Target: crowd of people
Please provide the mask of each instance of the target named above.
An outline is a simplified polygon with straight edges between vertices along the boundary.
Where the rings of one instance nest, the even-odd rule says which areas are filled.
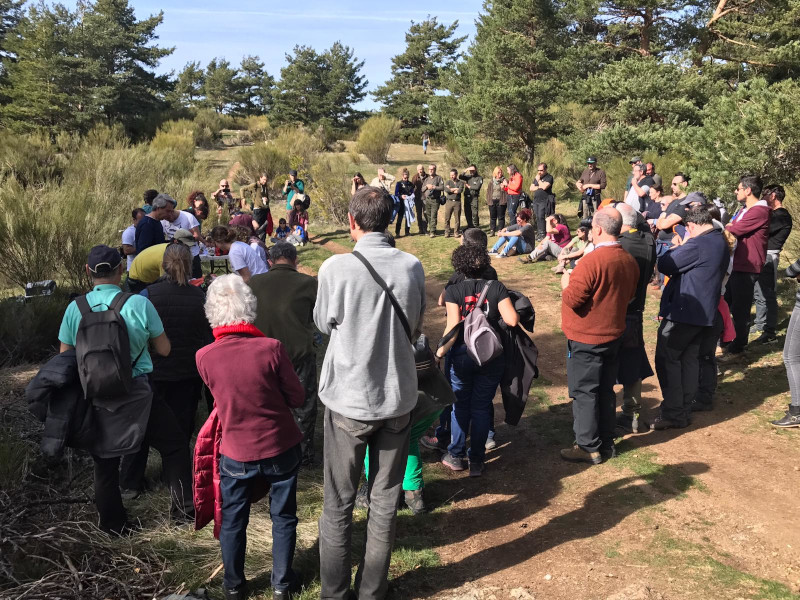
[[[225,179],[211,197],[230,222],[202,233],[210,204],[202,192],[192,192],[183,211],[170,195],[148,189],[117,249],[100,244],[90,251],[85,268],[94,288],[68,305],[59,333],[61,350],[28,387],[32,406],[73,421],[46,422],[43,449],[56,455],[66,444],[90,451],[95,465],[95,498],[101,529],[120,536],[136,528],[123,503],[147,491],[145,469],[150,446],[158,450],[175,523],[213,524],[223,554],[225,599],[244,599],[246,532],[251,504],[268,494],[273,536],[272,588],[275,599],[291,598],[302,584],[292,565],[296,544],[298,471],[320,461],[314,444],[318,398],[324,406],[322,457],[325,495],[318,528],[322,598],[340,599],[385,597],[398,507],[404,504],[416,514],[425,511],[420,445],[440,452],[443,467],[481,478],[487,452],[496,446],[493,398],[501,389],[507,423],[517,422],[537,367],[538,352],[532,342],[534,312],[529,299],[501,282],[490,261],[516,255],[525,263],[551,259],[561,277],[561,325],[567,341],[567,382],[573,408],[575,443],[560,452],[564,460],[597,464],[616,457],[615,438],[644,430],[685,429],[695,412],[713,409],[719,361],[741,360],[753,330],[761,332],[754,344],[776,340],[778,258],[792,226],[781,186],[763,187],[759,177],[742,177],[735,192],[740,207],[730,218],[698,191],[688,193],[689,177],[677,172],[666,196],[654,165],[635,158],[623,200],[600,199],[607,179],[592,156],[575,187],[581,192],[581,223],[573,235],[563,214],[557,213],[552,178],[543,162],[526,195],[522,176],[514,164],[494,169],[486,187],[493,247],[478,220],[483,179],[474,164],[443,179],[434,164],[395,179],[381,168],[368,186],[361,173],[353,177],[348,217],[354,251],[326,259],[315,278],[297,271],[297,248],[308,240],[308,199],[303,181],[293,171],[281,191],[288,213],[274,229],[266,174],[234,198]],[[388,229],[394,220],[396,235],[416,221],[420,234],[435,235],[439,207],[445,206],[444,235],[461,237],[451,259],[454,273],[438,298],[447,320],[439,342],[431,347],[421,330],[426,309],[425,274],[418,258],[396,248]],[[800,290],[783,351],[793,400],[785,416],[772,424],[800,428]],[[654,373],[645,350],[643,327],[649,285],[662,289]],[[353,509],[368,506],[366,548],[351,582],[351,538]],[[663,398],[652,419],[643,419],[642,380],[657,375]],[[202,256],[226,255],[233,273],[204,279]],[[198,405],[203,398],[209,415],[191,448]],[[318,331],[329,339],[317,380]],[[787,277],[800,277],[800,260],[786,270]],[[81,410],[94,412],[92,425],[79,418]],[[755,325],[749,322],[754,296],[758,307]],[[621,412],[613,386],[622,385]],[[462,196],[467,227],[461,227]]]

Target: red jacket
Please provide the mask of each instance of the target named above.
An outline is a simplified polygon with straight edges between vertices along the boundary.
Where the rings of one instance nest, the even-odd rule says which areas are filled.
[[[523,181],[523,176],[518,172],[512,175],[508,185],[504,188],[508,195],[518,195],[522,193]]]
[[[199,432],[196,441],[194,453],[194,487],[195,529],[200,530],[213,520],[214,524],[214,537],[218,539],[222,520],[222,502],[220,482],[220,448],[222,433],[222,428],[215,406]],[[251,495],[251,502],[256,502],[265,496],[268,490],[266,483],[263,479],[257,477]]]
[[[213,520],[214,524],[214,537],[218,539],[222,518],[222,503],[220,485],[220,475],[219,466],[222,429],[215,407],[197,435],[194,453],[194,487],[195,529],[199,530]]]

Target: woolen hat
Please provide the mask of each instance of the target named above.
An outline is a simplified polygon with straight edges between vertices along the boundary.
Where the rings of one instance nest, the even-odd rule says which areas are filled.
[[[122,258],[118,250],[105,245],[97,245],[90,250],[87,260],[88,267],[93,274],[98,277],[102,277],[110,275],[120,265]]]

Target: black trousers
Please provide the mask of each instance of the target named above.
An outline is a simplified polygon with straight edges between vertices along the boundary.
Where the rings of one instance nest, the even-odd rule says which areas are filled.
[[[121,466],[117,458],[117,471],[121,470],[116,479],[116,487],[142,491],[144,482],[144,478],[150,446],[155,447],[161,455],[164,481],[169,485],[173,501],[172,508],[173,515],[192,512],[193,508],[191,462],[189,447],[191,436],[194,432],[195,417],[203,381],[198,377],[174,382],[152,382],[153,392],[153,400],[145,439],[138,453],[122,457]]]
[[[537,239],[546,237],[546,224],[545,219],[548,215],[549,205],[549,201],[533,201],[533,208],[536,220],[537,235]]]
[[[754,288],[758,277],[758,273],[749,273],[733,270],[728,281],[726,293],[737,338],[727,347],[729,351],[735,353],[741,352],[748,343],[750,317],[754,296]]]
[[[698,359],[701,343],[706,327],[676,322],[664,319],[659,328],[655,355],[656,371],[663,397],[661,405],[661,417],[685,426],[690,422],[691,412],[691,403],[695,398],[699,382],[699,363]]]
[[[201,260],[199,255],[193,257],[192,262],[192,278],[196,279],[203,277],[202,270],[202,265]]]
[[[498,204],[500,202],[493,202],[489,204],[490,222],[490,230],[494,232],[501,230],[505,227],[505,222],[506,206]]]
[[[304,436],[301,445],[302,459],[303,463],[309,464],[313,461],[315,452],[314,444],[315,428],[317,416],[317,386],[316,355],[312,354],[300,360],[294,365],[294,369],[305,391],[305,401],[301,407],[291,409],[296,422]]]
[[[722,316],[717,310],[713,326],[704,329],[700,341],[698,358],[699,362],[699,382],[695,402],[700,405],[711,407],[717,385],[717,363],[715,354],[718,343],[724,327]]]
[[[603,344],[587,344],[568,339],[567,375],[569,394],[573,401],[574,432],[577,445],[588,452],[598,452],[600,448],[613,446],[615,425],[616,399],[614,389],[618,368],[618,355],[621,339]]]

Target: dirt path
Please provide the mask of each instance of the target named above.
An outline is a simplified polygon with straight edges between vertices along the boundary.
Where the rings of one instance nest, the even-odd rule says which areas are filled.
[[[681,432],[657,432],[633,436],[620,443],[621,457],[597,467],[571,465],[560,460],[557,451],[571,442],[571,407],[566,386],[565,341],[560,329],[560,302],[556,277],[546,272],[535,272],[510,259],[493,261],[502,282],[529,295],[537,312],[536,342],[540,350],[541,381],[535,386],[528,410],[517,428],[505,425],[499,396],[495,399],[498,448],[488,454],[486,476],[476,480],[429,465],[441,477],[426,488],[428,503],[442,507],[427,518],[425,534],[433,541],[442,565],[410,571],[393,582],[394,597],[465,600],[487,598],[617,599],[698,598],[795,598],[800,588],[800,523],[797,494],[800,487],[798,436],[773,432],[757,414],[764,397],[743,397],[740,381],[721,379],[717,410],[696,416],[693,426]],[[443,283],[429,279],[426,330],[433,340],[441,334],[445,314],[435,306]],[[784,377],[781,363],[774,355],[750,365],[744,377],[750,382]],[[652,410],[661,398],[656,377],[645,382],[646,405]],[[655,323],[647,323],[648,351],[653,361]],[[334,253],[349,252],[351,248],[329,241],[320,245]],[[411,532],[417,524],[400,519],[398,537]],[[659,294],[651,292],[646,314],[655,313]]]

